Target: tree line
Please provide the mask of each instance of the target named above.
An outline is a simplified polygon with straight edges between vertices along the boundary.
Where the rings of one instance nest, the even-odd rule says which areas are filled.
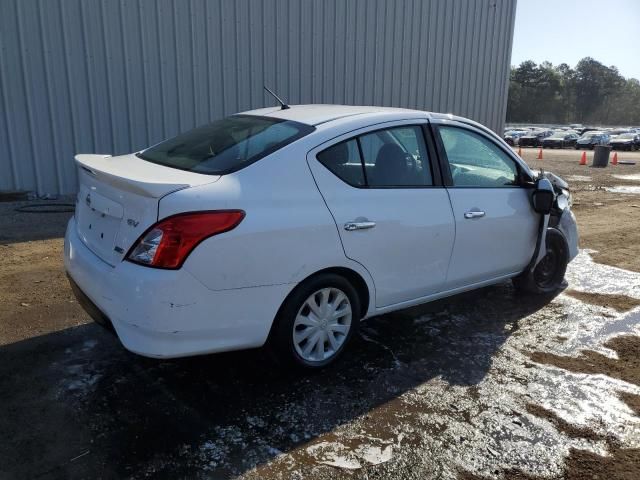
[[[620,74],[615,66],[606,66],[589,56],[579,61],[574,69],[565,63],[555,66],[549,62],[543,62],[539,65],[529,60],[511,68],[507,112],[507,122],[522,123],[572,123],[614,125],[640,125],[640,82],[634,78],[627,79]]]

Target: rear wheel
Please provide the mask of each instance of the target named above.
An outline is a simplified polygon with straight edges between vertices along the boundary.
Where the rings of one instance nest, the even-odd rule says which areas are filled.
[[[547,294],[552,293],[560,289],[563,283],[569,258],[568,246],[563,234],[555,228],[548,228],[546,238],[546,254],[533,270],[522,274],[513,279],[513,283],[517,290],[529,293],[538,294]]]
[[[311,277],[296,288],[285,301],[275,320],[269,344],[278,358],[283,364],[308,369],[317,369],[327,366],[338,358],[357,330],[360,319],[360,302],[355,288],[341,275],[327,273]]]

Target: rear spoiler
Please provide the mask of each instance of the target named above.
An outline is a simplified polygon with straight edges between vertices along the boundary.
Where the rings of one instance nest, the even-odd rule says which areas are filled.
[[[89,154],[77,154],[75,158],[80,172],[122,190],[128,191],[146,197],[159,198],[176,191],[193,186],[216,182],[220,177],[215,175],[205,175],[158,165],[144,160],[133,154],[113,157],[109,155]]]

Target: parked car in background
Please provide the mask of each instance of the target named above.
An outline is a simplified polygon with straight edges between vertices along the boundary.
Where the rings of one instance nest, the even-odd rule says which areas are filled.
[[[527,132],[520,130],[513,130],[505,132],[504,139],[507,144],[511,146],[515,146],[519,144],[519,139],[527,133]]]
[[[636,150],[640,149],[640,134],[636,133],[623,133],[610,140],[610,144],[613,150]]]
[[[580,135],[584,135],[585,133],[594,131],[598,131],[601,129],[594,127],[584,127],[580,129],[577,129]]]
[[[267,346],[286,364],[318,370],[336,360],[356,333],[360,320],[510,279],[523,293],[550,294],[562,286],[567,263],[577,254],[577,231],[567,184],[555,175],[532,170],[500,137],[476,122],[452,115],[381,107],[283,104],[282,108],[266,108],[233,115],[178,135],[134,154],[113,156],[84,154],[76,156],[79,185],[75,214],[69,221],[65,237],[65,267],[80,304],[99,322],[112,326],[125,348],[145,356],[166,358]]]
[[[606,133],[610,135],[612,137],[627,133],[628,133],[631,131],[627,128],[623,128],[625,129],[610,129],[605,132]]]
[[[574,133],[568,133],[564,131],[556,132],[550,136],[543,139],[542,142],[542,148],[559,148],[574,147],[579,136]]]
[[[610,136],[604,132],[598,131],[590,131],[583,134],[577,141],[575,145],[575,149],[593,149],[597,145],[607,145],[609,142]]]
[[[542,145],[542,140],[548,137],[553,134],[553,130],[540,130],[536,131],[533,131],[519,138],[519,146],[526,147],[537,147]]]

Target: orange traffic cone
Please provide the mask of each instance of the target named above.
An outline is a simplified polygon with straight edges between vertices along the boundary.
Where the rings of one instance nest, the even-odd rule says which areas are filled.
[[[587,152],[583,151],[579,164],[580,165],[585,165],[587,164],[586,153]]]
[[[522,151],[520,146],[519,145],[518,152],[518,156],[522,157]]]
[[[537,158],[538,160],[542,160],[543,158],[543,152],[542,148],[540,148],[538,153]]]
[[[612,165],[618,165],[618,156],[617,152],[614,152],[614,155],[612,161]]]

